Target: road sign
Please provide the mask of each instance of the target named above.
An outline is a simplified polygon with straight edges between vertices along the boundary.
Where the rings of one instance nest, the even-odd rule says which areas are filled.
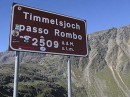
[[[17,4],[14,4],[12,8],[12,19],[11,23],[10,40],[9,50],[20,51],[25,51],[34,52],[45,53],[58,54],[67,55],[82,56],[86,56],[87,52],[86,33],[86,21],[84,20],[79,19],[71,17],[58,14],[42,10],[25,6]]]

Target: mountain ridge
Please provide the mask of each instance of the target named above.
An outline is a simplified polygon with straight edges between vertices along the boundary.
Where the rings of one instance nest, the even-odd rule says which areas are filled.
[[[96,32],[88,35],[88,56],[84,57],[77,57],[71,56],[72,74],[72,81],[73,89],[72,87],[73,96],[78,97],[129,97],[130,93],[130,40],[130,25],[126,26],[125,26],[118,28],[114,28],[114,27],[110,29]],[[44,54],[40,54],[21,52],[20,55],[20,59],[21,67],[27,69],[25,70],[29,70],[28,72],[32,73],[35,71],[36,74],[44,75],[47,79],[52,80],[56,83],[60,84],[61,86],[65,87],[67,86],[66,81],[67,76],[66,71],[66,64],[67,58],[66,56],[54,55]],[[8,51],[6,52],[0,53],[0,63],[2,67],[3,65],[1,64],[14,64],[14,59],[15,53],[13,52]],[[27,77],[31,75],[24,74],[27,76]]]

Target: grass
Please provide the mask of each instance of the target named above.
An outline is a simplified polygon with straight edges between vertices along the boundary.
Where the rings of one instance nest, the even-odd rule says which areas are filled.
[[[117,85],[114,79],[110,69],[107,67],[105,68],[96,74],[97,78],[98,76],[100,80],[101,78],[103,82],[104,81],[106,85],[106,90],[105,88],[104,93],[106,93],[107,96],[108,94],[108,97],[118,97],[119,94],[121,97],[126,97],[124,95]]]
[[[126,85],[127,85],[127,86],[130,90],[130,72],[127,72],[127,74],[125,73],[120,73],[121,77]]]

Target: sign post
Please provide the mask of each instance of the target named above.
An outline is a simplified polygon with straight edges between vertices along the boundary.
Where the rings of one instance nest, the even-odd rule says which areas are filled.
[[[15,71],[14,76],[14,86],[13,97],[18,97],[18,82],[19,68],[19,51],[16,51],[15,60],[15,69],[14,73]]]
[[[71,67],[70,60],[70,56],[68,56],[67,59],[67,68],[68,80],[68,97],[71,97],[72,93],[71,82]]]
[[[10,33],[10,37],[9,50],[16,51],[15,64],[14,86],[14,96],[12,97],[17,97],[18,79],[19,58],[19,52],[22,51],[30,52],[45,53],[52,54],[67,55],[68,57],[67,62],[68,82],[68,97],[71,97],[71,71],[70,56],[87,56],[88,53],[87,48],[86,29],[86,20],[84,20],[72,17],[59,14],[42,10],[35,8],[33,8],[18,4],[13,4],[12,9],[11,29]]]

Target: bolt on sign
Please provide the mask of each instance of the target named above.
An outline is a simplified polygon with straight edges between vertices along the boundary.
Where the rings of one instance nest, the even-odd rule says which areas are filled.
[[[65,55],[82,56],[86,56],[87,54],[86,32],[86,21],[84,20],[79,19],[71,17],[58,14],[42,10],[25,6],[17,4],[13,4],[12,9],[12,19],[11,23],[10,40],[9,50],[19,51],[23,51],[36,52],[43,53],[60,54]]]

